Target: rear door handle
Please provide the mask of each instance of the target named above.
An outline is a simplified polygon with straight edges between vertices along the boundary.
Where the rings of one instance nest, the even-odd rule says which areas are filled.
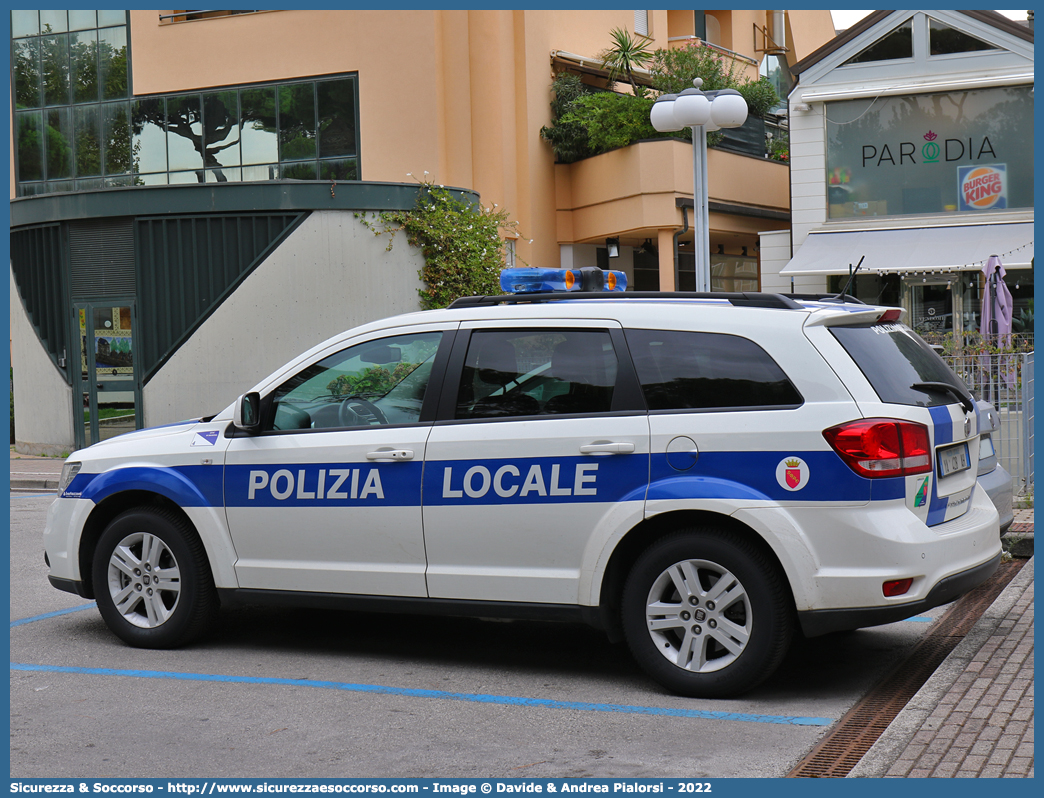
[[[414,453],[412,450],[400,449],[396,450],[386,449],[366,453],[367,460],[376,461],[408,461],[414,459]]]
[[[620,454],[633,453],[635,449],[634,443],[629,442],[614,442],[607,441],[603,442],[597,442],[590,444],[581,446],[579,451],[583,454]]]

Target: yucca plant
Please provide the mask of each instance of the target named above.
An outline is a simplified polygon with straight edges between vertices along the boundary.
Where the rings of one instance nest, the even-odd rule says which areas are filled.
[[[613,44],[599,55],[609,74],[608,78],[611,84],[625,75],[636,96],[644,96],[646,89],[638,84],[634,74],[634,69],[643,68],[651,62],[654,54],[649,49],[649,42],[631,36],[629,32],[621,28],[615,28],[609,33]]]

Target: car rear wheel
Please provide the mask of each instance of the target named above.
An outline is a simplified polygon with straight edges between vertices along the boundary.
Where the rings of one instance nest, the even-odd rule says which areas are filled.
[[[622,619],[627,642],[637,662],[653,678],[674,692],[693,697],[729,697],[753,688],[774,672],[786,653],[794,624],[789,593],[778,568],[761,548],[739,535],[720,529],[695,529],[679,532],[655,542],[638,558],[625,583],[622,605]]]
[[[100,538],[93,565],[94,589],[100,613],[111,630],[129,645],[146,648],[169,648],[182,645],[202,635],[213,620],[219,604],[203,546],[196,533],[183,518],[168,510],[135,509],[123,513],[111,522]]]

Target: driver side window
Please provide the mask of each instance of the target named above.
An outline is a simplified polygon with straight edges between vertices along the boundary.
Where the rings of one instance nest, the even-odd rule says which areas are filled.
[[[442,336],[442,332],[426,332],[369,341],[349,347],[305,368],[279,386],[273,393],[265,430],[299,430],[413,423],[418,421],[435,356]]]

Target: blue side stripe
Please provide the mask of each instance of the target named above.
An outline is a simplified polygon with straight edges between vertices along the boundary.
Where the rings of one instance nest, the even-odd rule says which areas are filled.
[[[220,507],[223,503],[222,482],[223,467],[219,465],[198,466],[158,467],[135,466],[115,469],[99,474],[79,473],[62,496],[87,499],[98,503],[114,493],[129,490],[145,490],[163,495],[183,507],[212,506]]]
[[[929,408],[933,424],[934,438],[935,447],[953,442],[953,421],[947,406],[935,406]],[[948,499],[939,497],[937,492],[938,480],[938,465],[933,464],[932,490],[926,523],[929,527],[944,523],[947,510]]]
[[[875,499],[901,498],[905,491],[897,494],[895,484],[875,485],[871,483],[902,483],[901,479],[870,480],[858,475],[847,466],[834,451],[819,451],[701,452],[692,468],[681,473],[670,467],[665,454],[655,454],[652,459],[652,478],[648,500],[722,498],[726,499],[792,501],[843,501],[863,503]],[[802,490],[789,491],[777,481],[777,468],[782,460],[796,456],[808,464],[809,482]]]
[[[804,726],[829,726],[835,721],[831,718],[813,717],[761,715],[756,714],[628,705],[601,704],[485,694],[474,694],[306,679],[231,676],[216,674],[38,665],[11,663],[11,670],[18,671],[128,677],[184,681],[302,687],[374,694],[468,702],[485,704],[671,717]]]
[[[869,480],[854,473],[834,451],[787,451],[702,452],[691,469],[679,472],[669,465],[666,454],[482,459],[395,462],[267,464],[153,467],[133,466],[97,474],[79,473],[63,496],[100,501],[119,491],[134,489],[154,491],[185,507],[304,507],[355,506],[414,507],[425,506],[640,502],[648,494],[649,500],[722,499],[757,501],[831,501],[861,503],[905,498],[905,482],[902,478]],[[782,460],[798,456],[808,465],[809,481],[801,490],[789,491],[776,478]]]

